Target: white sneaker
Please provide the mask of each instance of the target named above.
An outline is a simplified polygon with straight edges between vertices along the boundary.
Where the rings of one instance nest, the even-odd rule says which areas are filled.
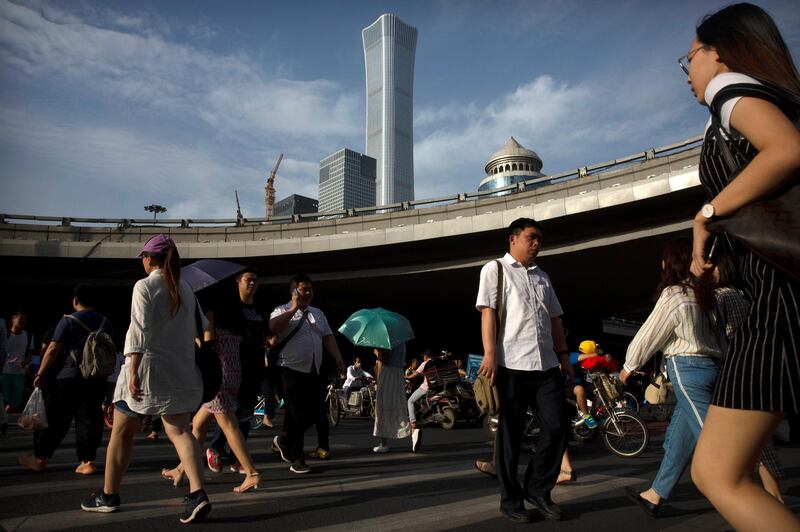
[[[412,429],[411,439],[412,443],[412,447],[411,449],[414,454],[419,451],[421,444],[421,430],[417,428]]]
[[[382,454],[388,453],[389,451],[390,450],[388,446],[387,446],[380,445],[373,448],[373,453]]]

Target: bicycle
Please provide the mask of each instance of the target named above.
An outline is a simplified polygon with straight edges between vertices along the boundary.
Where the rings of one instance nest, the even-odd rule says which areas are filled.
[[[338,390],[333,382],[328,384],[325,402],[327,413],[329,423],[331,427],[335,427],[338,425],[343,413],[342,399]]]
[[[593,428],[588,427],[584,422],[573,426],[573,434],[579,441],[586,441],[595,438],[598,432],[602,434],[603,441],[606,447],[613,453],[623,457],[635,457],[640,455],[646,450],[649,443],[649,431],[645,423],[633,412],[627,409],[628,399],[621,387],[621,383],[604,373],[596,372],[587,375],[587,380],[595,385],[593,393],[595,400],[591,406],[590,413],[599,422],[597,426]]]
[[[263,394],[259,394],[254,410],[253,415],[250,421],[250,426],[251,430],[256,430],[262,427],[264,423],[264,419],[266,414],[266,398]]]

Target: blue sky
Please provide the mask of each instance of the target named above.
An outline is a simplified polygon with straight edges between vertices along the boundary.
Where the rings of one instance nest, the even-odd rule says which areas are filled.
[[[245,216],[263,217],[263,185],[279,153],[285,153],[276,184],[278,199],[294,193],[317,197],[318,161],[342,147],[364,151],[364,65],[360,31],[384,12],[393,12],[419,30],[415,72],[414,119],[416,197],[421,198],[476,190],[488,157],[512,135],[543,158],[545,173],[555,173],[679,141],[700,133],[707,114],[694,101],[675,60],[688,49],[697,20],[727,3],[714,1],[562,1],[446,0],[277,2],[273,1],[0,1],[0,212],[65,216],[145,218],[143,206],[155,202],[169,207],[168,218],[235,216],[234,188],[239,190]],[[797,62],[800,58],[800,13],[795,0],[760,1],[777,21]]]

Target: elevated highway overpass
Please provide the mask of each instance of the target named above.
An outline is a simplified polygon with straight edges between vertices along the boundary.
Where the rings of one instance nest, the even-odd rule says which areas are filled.
[[[639,320],[647,314],[656,280],[660,247],[671,238],[690,235],[691,219],[704,199],[697,176],[700,137],[684,142],[486,193],[470,193],[388,206],[269,220],[162,220],[157,227],[149,220],[66,218],[0,214],[0,255],[2,262],[3,316],[19,307],[27,309],[40,330],[68,309],[70,288],[78,282],[92,282],[105,287],[107,311],[121,327],[126,324],[131,284],[142,275],[140,263],[133,259],[149,236],[161,232],[171,234],[184,259],[225,258],[258,268],[262,272],[260,294],[270,306],[286,300],[285,283],[292,274],[305,271],[315,279],[318,304],[336,324],[358,307],[386,306],[411,316],[421,344],[454,349],[460,352],[479,350],[478,316],[473,307],[480,266],[505,252],[504,228],[514,219],[525,215],[543,222],[546,243],[539,262],[552,278],[566,312],[565,321],[575,335],[597,334],[602,317],[614,316]]]

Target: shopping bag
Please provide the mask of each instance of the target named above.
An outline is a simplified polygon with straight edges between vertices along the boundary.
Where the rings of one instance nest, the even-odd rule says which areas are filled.
[[[19,419],[18,424],[21,428],[29,430],[39,430],[47,428],[48,426],[44,399],[40,388],[35,388],[30,397]]]

